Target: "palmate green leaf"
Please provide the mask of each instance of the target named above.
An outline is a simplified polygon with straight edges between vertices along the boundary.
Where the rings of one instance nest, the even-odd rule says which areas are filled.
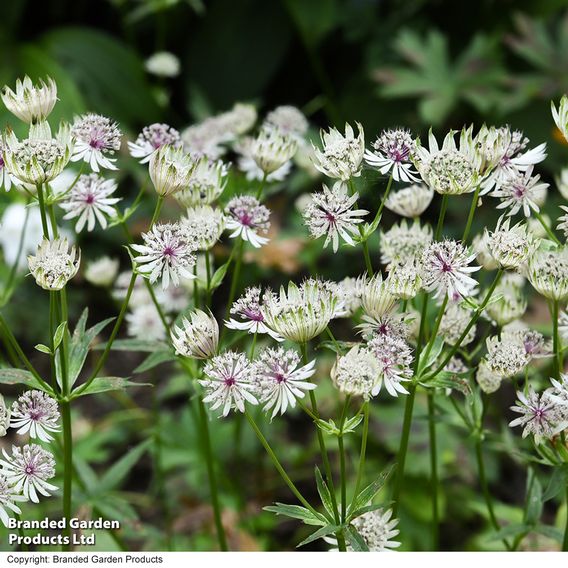
[[[315,474],[316,482],[318,493],[330,520],[334,520],[334,510],[332,498],[330,491],[327,485],[322,476],[321,472],[317,466],[315,468]]]
[[[36,379],[32,373],[26,370],[11,368],[0,369],[0,384],[8,384],[12,385],[19,384],[23,384],[29,388],[36,389],[46,392],[51,395],[53,395],[51,388],[47,389]]]
[[[355,552],[368,552],[369,549],[364,539],[353,525],[348,525],[345,530],[344,533],[347,540]]]
[[[83,385],[79,385],[71,394],[71,399],[104,392],[116,390],[122,390],[128,387],[153,386],[149,383],[138,383],[132,382],[125,378],[119,377],[114,377],[98,377],[94,379],[88,387],[81,391]]]
[[[328,524],[313,533],[297,545],[297,548],[308,544],[314,541],[329,535],[338,532],[342,527],[334,524]]]
[[[357,495],[348,509],[348,520],[354,519],[354,513],[360,509],[368,505],[379,491],[382,489],[396,468],[396,464],[392,464],[384,469],[377,478]]]
[[[323,526],[327,525],[328,521],[325,516],[319,513],[315,514],[308,509],[304,507],[296,505],[291,505],[280,503],[274,504],[276,505],[264,507],[263,509],[281,516],[284,516],[300,520],[309,525]]]
[[[108,469],[100,479],[97,489],[97,493],[103,494],[117,488],[126,477],[148,449],[153,442],[150,440],[146,440],[133,448],[120,459],[109,469]]]

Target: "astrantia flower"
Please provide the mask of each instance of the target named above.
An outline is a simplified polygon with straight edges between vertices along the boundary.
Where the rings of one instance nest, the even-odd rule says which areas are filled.
[[[446,136],[440,149],[436,139],[430,130],[429,137],[429,149],[427,149],[418,142],[416,147],[415,162],[422,178],[430,188],[440,194],[456,195],[473,192],[482,180],[479,170],[479,156],[474,152],[471,144],[464,142],[464,137],[460,138],[460,146],[456,145],[454,131],[450,131]]]
[[[399,215],[410,218],[415,218],[420,216],[429,207],[434,195],[434,190],[421,183],[417,183],[390,193],[385,201],[385,207],[389,210]]]
[[[389,549],[399,548],[400,542],[391,540],[401,532],[395,528],[399,521],[392,518],[393,513],[392,509],[377,509],[365,513],[355,518],[352,523],[365,542],[370,552],[382,552]]]
[[[264,179],[266,173],[259,167],[252,154],[252,149],[254,141],[253,137],[243,137],[236,142],[233,147],[238,156],[237,164],[240,171],[244,172],[247,180],[250,181],[256,180],[260,181]],[[290,159],[280,167],[266,176],[266,182],[276,182],[285,180],[292,169],[292,162]]]
[[[209,250],[217,243],[225,227],[225,217],[221,210],[213,208],[207,205],[190,208],[186,211],[186,216],[181,219],[180,224],[180,231],[187,235],[187,240],[191,243],[193,239],[198,250]]]
[[[18,502],[22,502],[28,500],[24,496],[20,494],[8,480],[4,474],[0,472],[0,519],[6,528],[9,524],[10,514],[5,510],[7,509],[18,515],[21,515],[21,509],[15,504]]]
[[[401,128],[390,130],[384,130],[372,145],[374,152],[366,149],[365,156],[365,161],[372,167],[376,168],[383,174],[391,173],[394,180],[397,181],[407,182],[418,181],[417,173],[413,168],[411,156],[414,152],[415,146],[415,141],[409,130]]]
[[[308,129],[308,121],[302,112],[296,107],[288,105],[284,105],[276,108],[267,114],[263,125],[263,129],[277,129],[281,134],[289,135],[299,140],[305,135]]]
[[[17,433],[22,435],[29,432],[31,438],[38,438],[46,443],[50,441],[54,438],[47,432],[58,432],[60,429],[58,425],[58,421],[60,417],[57,402],[42,391],[36,390],[32,390],[26,392],[13,402],[11,415],[10,426],[18,429]]]
[[[486,359],[487,367],[493,372],[502,378],[506,378],[514,376],[521,372],[526,366],[530,360],[523,345],[516,341],[512,341],[509,339],[500,339],[497,337],[490,337],[486,342],[488,353]]]
[[[6,477],[7,483],[13,486],[16,493],[21,493],[28,499],[35,503],[39,502],[38,493],[46,497],[50,496],[49,491],[54,491],[58,489],[47,481],[55,476],[55,461],[52,454],[36,444],[29,444],[22,447],[12,446],[12,455],[8,455],[5,449],[2,450],[5,459],[0,459],[1,473]]]
[[[381,368],[377,359],[370,351],[359,345],[356,345],[348,351],[346,355],[338,357],[331,371],[331,378],[336,387],[342,392],[349,395],[361,396],[368,400],[372,397],[372,393],[380,378]]]
[[[518,329],[504,329],[501,335],[502,340],[515,342],[522,346],[529,362],[533,359],[547,357],[552,355],[552,350],[550,345],[540,332],[522,327]]]
[[[488,243],[489,239],[489,235],[488,231],[484,231],[474,236],[472,243],[472,247],[476,255],[476,261],[486,270],[494,270],[498,268],[498,263],[492,255],[489,249]]]
[[[226,206],[225,212],[227,216],[226,228],[231,231],[230,238],[235,238],[240,236],[243,240],[250,242],[254,247],[258,248],[270,241],[268,238],[259,235],[259,233],[266,234],[270,226],[270,211],[254,197],[246,195],[233,197]]]
[[[312,200],[305,209],[303,213],[304,219],[313,238],[318,238],[325,235],[324,248],[332,241],[333,252],[338,251],[340,237],[350,246],[356,245],[351,236],[358,233],[357,225],[363,221],[362,217],[369,212],[361,209],[356,210],[352,209],[358,198],[358,194],[354,192],[353,196],[348,196],[347,187],[343,182],[335,182],[331,189],[323,184],[323,191],[311,195]]]
[[[36,256],[32,255],[28,256],[28,264],[30,272],[34,277],[37,284],[46,290],[61,290],[71,278],[75,276],[78,270],[80,262],[80,251],[73,246],[69,249],[67,238],[60,238],[52,240],[44,239],[37,248]]]
[[[365,150],[364,132],[361,124],[356,123],[358,130],[358,134],[356,137],[352,127],[348,124],[345,125],[345,135],[342,135],[336,128],[332,128],[327,132],[323,131],[320,133],[323,149],[320,149],[314,146],[314,165],[318,171],[331,178],[347,182],[350,178],[359,176],[361,172],[361,164]]]
[[[10,418],[10,412],[5,403],[4,399],[2,395],[0,395],[0,437],[5,436],[8,428],[9,428]]]
[[[445,342],[451,345],[455,345],[468,325],[472,317],[472,312],[465,307],[459,304],[450,304],[446,309],[442,318],[439,329],[439,335],[443,338]],[[474,340],[477,326],[473,325],[466,336],[461,343],[462,347],[467,345]]]
[[[259,168],[267,175],[278,170],[285,164],[291,160],[297,149],[297,142],[295,138],[281,133],[277,130],[271,129],[264,129],[259,133],[258,137],[253,140],[251,147],[251,156]]]
[[[228,167],[221,161],[212,161],[205,157],[198,160],[190,176],[180,188],[180,190],[174,193],[175,198],[183,205],[187,207],[198,205],[209,205],[219,197],[224,190],[227,183]]]
[[[144,65],[147,72],[159,77],[164,77],[171,78],[180,74],[180,61],[173,53],[165,51],[161,51],[153,54],[146,60]]]
[[[396,299],[408,300],[413,298],[418,294],[422,287],[422,279],[420,269],[413,263],[405,263],[401,264],[395,263],[390,268],[387,283],[388,290]]]
[[[144,245],[134,244],[130,246],[140,255],[134,257],[138,272],[150,280],[152,284],[161,278],[163,290],[167,288],[172,280],[174,286],[178,286],[181,278],[191,279],[195,277],[189,269],[196,263],[195,250],[195,243],[190,243],[186,241],[178,224],[158,224],[153,226],[149,232],[142,234]]]
[[[383,383],[388,393],[392,396],[397,397],[398,393],[409,394],[401,383],[410,380],[412,373],[411,365],[413,361],[412,351],[409,345],[403,339],[389,335],[377,334],[368,343],[368,349],[376,358],[379,364],[379,380],[373,389],[372,395],[376,395],[380,392]]]
[[[317,386],[307,380],[315,373],[315,360],[299,368],[300,358],[296,351],[280,348],[269,348],[261,352],[258,358],[253,364],[253,368],[258,386],[260,404],[264,404],[264,411],[272,410],[272,419],[278,414],[283,414],[288,407],[295,408],[297,399],[305,398],[305,391],[314,390]]]
[[[70,146],[62,137],[52,138],[29,138],[18,142],[13,133],[9,132],[4,139],[4,151],[3,158],[8,172],[20,182],[36,186],[55,179],[63,170],[69,161],[71,155]]]
[[[226,327],[230,329],[244,330],[251,334],[268,334],[274,339],[278,341],[284,340],[278,334],[266,326],[264,322],[265,318],[263,312],[263,308],[260,296],[261,292],[261,287],[249,287],[241,297],[234,302],[230,309],[230,314],[235,317],[225,322]]]
[[[457,241],[449,240],[438,242],[433,242],[424,249],[421,260],[423,285],[426,290],[435,292],[435,297],[440,297],[446,294],[450,296],[457,294],[463,297],[468,297],[477,283],[469,274],[479,270],[480,266],[468,266],[475,258],[475,254],[471,254],[466,247]]]
[[[132,309],[125,317],[127,325],[127,334],[132,337],[146,341],[156,341],[166,339],[166,334],[163,323],[155,306],[150,299],[150,303],[143,303],[138,305],[134,305]],[[145,297],[149,295],[145,287],[141,291]]]
[[[254,380],[254,371],[245,354],[228,351],[209,360],[204,368],[204,379],[198,381],[205,391],[206,395],[203,401],[211,404],[211,410],[222,408],[222,415],[227,416],[231,409],[245,412],[245,402],[255,405],[259,403],[254,394],[256,390],[256,384]]]
[[[542,200],[542,195],[547,189],[549,184],[540,182],[540,175],[532,175],[533,169],[532,165],[523,172],[515,171],[505,178],[498,189],[494,190],[491,195],[500,199],[501,203],[497,205],[497,209],[508,209],[507,215],[511,216],[517,214],[521,209],[526,217],[530,217],[532,210],[539,212],[540,208],[538,202]]]
[[[565,247],[548,250],[539,250],[534,253],[529,260],[528,265],[528,279],[533,287],[542,295],[547,298],[554,300],[565,300],[568,296],[568,249]]]
[[[406,320],[408,314],[392,312],[394,313],[386,313],[382,315],[377,315],[371,316],[365,313],[362,317],[362,323],[356,326],[365,338],[370,338],[376,335],[385,335],[394,338],[406,339],[412,330]]]
[[[522,264],[526,262],[536,247],[536,243],[527,229],[526,225],[518,224],[510,228],[510,218],[503,222],[500,220],[494,232],[490,233],[487,241],[488,249],[493,257],[501,267],[508,269],[518,269]]]
[[[81,232],[86,225],[89,232],[94,229],[97,220],[104,230],[107,226],[107,216],[112,217],[116,216],[115,204],[120,201],[120,198],[109,197],[118,189],[115,180],[106,180],[97,174],[93,173],[81,176],[63,202],[58,205],[67,212],[63,219],[78,218],[75,228],[76,232]]]
[[[523,426],[522,438],[533,435],[535,443],[539,444],[546,440],[550,439],[565,428],[568,424],[563,419],[563,414],[560,408],[560,404],[546,392],[539,396],[530,385],[526,396],[521,390],[517,392],[517,404],[510,409],[522,415],[509,423],[510,427]]]
[[[401,264],[411,262],[415,262],[420,256],[425,247],[432,241],[432,228],[428,225],[421,226],[419,221],[414,221],[411,225],[407,224],[406,220],[402,220],[399,224],[395,224],[386,232],[381,232],[380,242],[381,258],[381,262],[387,266],[394,262]]]
[[[490,394],[498,390],[502,382],[502,377],[490,369],[486,361],[482,359],[479,364],[475,378],[481,390],[486,394]]]
[[[366,283],[361,296],[361,301],[364,312],[369,316],[377,319],[387,314],[391,313],[396,305],[396,298],[390,290],[388,282],[383,279],[381,274],[377,273],[370,279]]]
[[[179,133],[175,128],[163,123],[155,123],[143,128],[135,142],[128,141],[128,145],[130,153],[133,157],[139,159],[140,163],[145,163],[149,161],[152,155],[156,150],[165,145],[170,145],[174,147],[181,147],[181,138]]]
[[[112,259],[106,256],[103,256],[96,260],[89,262],[84,272],[85,279],[93,285],[106,287],[111,285],[114,281],[117,275],[119,267],[119,263],[118,259]]]
[[[362,297],[367,280],[366,275],[355,278],[347,277],[337,283],[337,291],[342,300],[344,308],[344,317],[350,317],[354,315],[357,310],[362,306]]]
[[[212,315],[198,309],[189,314],[189,317],[182,317],[182,326],[174,326],[171,332],[171,339],[177,355],[198,359],[208,359],[214,356],[217,350],[219,339],[219,327],[216,320]]]
[[[568,96],[564,94],[559,103],[559,108],[557,109],[553,101],[551,101],[551,110],[554,121],[556,125],[561,132],[567,142],[568,140]]]
[[[157,194],[163,197],[174,194],[189,186],[192,174],[196,165],[193,159],[181,148],[170,145],[164,145],[159,148],[151,155],[149,163],[149,174]]]
[[[76,118],[70,131],[75,139],[75,144],[72,161],[78,161],[82,160],[90,165],[91,169],[96,173],[101,168],[116,170],[114,163],[117,159],[109,158],[120,149],[122,134],[116,122],[101,115],[90,113]]]
[[[339,295],[335,287],[324,281],[310,279],[305,281],[299,286],[290,282],[287,290],[281,287],[279,295],[268,291],[263,297],[264,305],[262,310],[265,318],[266,325],[276,333],[285,338],[301,344],[307,342],[323,332],[340,307],[340,300]]]
[[[7,86],[3,87],[1,93],[2,100],[9,111],[25,123],[30,124],[42,123],[48,117],[57,101],[57,87],[55,82],[48,76],[46,82],[40,80],[38,84],[34,85],[31,79],[26,75],[23,80],[18,79],[16,82],[16,88],[15,92]]]
[[[494,297],[499,299],[490,301],[485,310],[490,319],[497,325],[502,326],[507,324],[522,317],[527,309],[527,301],[526,297],[523,293],[524,278],[514,273],[505,273],[502,277],[494,292]]]

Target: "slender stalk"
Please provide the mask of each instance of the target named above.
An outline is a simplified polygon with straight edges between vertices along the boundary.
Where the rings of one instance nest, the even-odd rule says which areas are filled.
[[[462,238],[462,242],[466,244],[471,229],[473,220],[479,199],[479,195],[481,187],[480,184],[476,189],[473,196],[468,217]]]
[[[435,341],[437,337],[438,331],[442,321],[448,301],[447,293],[444,297],[444,299],[439,311],[431,336],[430,340],[427,345],[425,350],[424,359],[427,361],[433,347]]]
[[[153,215],[150,223],[150,227],[148,228],[152,228],[156,221],[158,220],[164,200],[163,196],[159,195],[157,201]]]
[[[213,459],[207,412],[201,396],[197,396],[203,437],[204,437],[203,444],[208,474],[210,492],[212,505],[214,514],[214,518],[220,549],[223,551],[228,551],[228,548],[226,536],[222,521],[220,504],[218,494],[217,482]]]
[[[70,403],[67,401],[63,401],[60,406],[63,426],[64,462],[64,476],[63,499],[63,512],[66,522],[64,533],[70,540],[71,534],[70,520],[72,516],[72,480],[73,472],[72,449],[73,444],[72,437],[71,422]],[[62,550],[71,550],[71,544],[62,544]]]
[[[363,430],[362,434],[360,456],[357,476],[353,500],[355,500],[359,493],[361,486],[364,474],[366,455],[369,427],[369,402],[367,399],[363,404],[363,411],[364,415]]]
[[[432,519],[432,549],[437,552],[439,545],[439,519],[438,496],[438,487],[439,483],[438,476],[437,451],[437,445],[435,413],[434,391],[430,389],[427,396],[428,402],[429,445],[430,449],[431,483]]]
[[[552,230],[546,222],[539,211],[534,210],[531,212],[533,212],[535,216],[542,226],[547,234],[553,242],[554,241],[557,245],[561,245],[561,243],[557,237],[554,234]]]
[[[366,269],[367,272],[369,277],[373,277],[374,276],[374,272],[371,261],[367,241],[365,240],[362,244],[363,252],[365,261]]]
[[[339,427],[340,434],[338,436],[338,447],[340,459],[340,483],[341,505],[341,522],[345,524],[347,512],[346,478],[346,467],[345,452],[343,436],[343,430],[347,412],[351,398],[349,394],[346,398],[341,415]]]
[[[40,210],[41,222],[43,231],[43,235],[45,239],[49,239],[49,233],[47,220],[45,203],[42,184],[38,184],[36,187],[37,191],[37,197],[39,205]]]
[[[378,209],[371,225],[374,225],[379,220],[385,205],[387,199],[390,192],[393,180],[392,173],[388,181],[387,186],[384,193],[382,198]]]
[[[442,232],[444,220],[446,215],[448,204],[448,195],[444,194],[442,198],[442,202],[441,207],[438,218],[434,239],[439,240]]]
[[[558,300],[552,300],[550,304],[550,309],[553,331],[553,353],[554,357],[553,364],[553,374],[555,379],[559,380],[563,365],[562,360],[562,354],[560,346],[558,325],[559,315],[559,305]]]
[[[267,174],[265,173],[261,181],[256,194],[256,199],[259,200],[261,199],[262,193],[266,184],[267,178]]]

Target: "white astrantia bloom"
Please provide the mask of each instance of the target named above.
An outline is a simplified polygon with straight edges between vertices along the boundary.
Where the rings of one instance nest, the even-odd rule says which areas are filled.
[[[264,171],[259,167],[252,154],[253,138],[248,136],[240,139],[235,143],[233,148],[238,156],[237,163],[239,170],[245,173],[245,177],[249,181],[257,180],[260,181],[264,179],[265,175]],[[285,180],[288,176],[292,168],[292,162],[290,159],[280,167],[266,176],[266,182],[277,182]]]
[[[108,223],[107,217],[116,217],[117,213],[114,205],[119,202],[122,198],[111,197],[118,187],[114,180],[107,180],[95,173],[81,175],[71,190],[58,205],[67,212],[63,219],[71,219],[78,218],[75,227],[76,232],[81,232],[86,225],[89,232],[93,231],[97,220],[102,229],[106,229]]]
[[[446,293],[449,297],[456,295],[463,297],[469,297],[478,283],[469,275],[474,272],[480,270],[480,266],[467,266],[475,260],[475,254],[471,254],[464,245],[456,241],[446,239],[446,240],[429,244],[422,253],[421,261],[423,285],[426,290],[435,292],[434,297],[443,297]]]
[[[526,311],[528,304],[526,296],[523,292],[524,278],[517,274],[513,273],[505,273],[502,277],[494,292],[494,297],[484,310],[490,320],[495,324],[499,326],[503,326],[516,320],[522,317]]]
[[[365,313],[362,317],[362,322],[356,326],[365,339],[369,339],[377,335],[384,335],[393,338],[398,338],[406,340],[409,336],[411,332],[411,328],[407,319],[407,314],[394,312],[378,316],[370,316]]]
[[[257,406],[258,401],[255,395],[257,388],[252,364],[248,360],[245,354],[232,351],[227,351],[209,360],[203,370],[204,378],[198,381],[205,391],[204,403],[211,403],[211,410],[222,409],[222,416],[227,416],[231,410],[237,410],[244,413],[246,402]]]
[[[13,484],[9,482],[6,476],[0,471],[0,519],[6,528],[8,528],[10,520],[10,511],[19,515],[21,514],[21,510],[16,503],[27,501],[27,498],[19,493],[15,488]]]
[[[216,209],[208,205],[202,205],[193,207],[187,209],[186,216],[182,217],[180,221],[180,232],[185,235],[188,242],[195,242],[195,247],[199,250],[209,250],[216,244],[225,228],[225,217],[223,213],[220,209]]]
[[[472,247],[476,255],[476,261],[486,270],[494,270],[498,268],[498,263],[492,255],[489,249],[488,243],[489,239],[489,231],[483,231],[474,236],[472,243]]]
[[[116,159],[111,157],[120,149],[122,134],[117,123],[106,117],[93,113],[89,113],[75,118],[70,132],[75,139],[75,143],[72,161],[83,161],[89,164],[93,172],[99,172],[100,168],[114,170],[118,169],[114,163]]]
[[[398,519],[392,518],[393,514],[392,508],[386,510],[381,508],[367,512],[355,518],[352,522],[353,525],[366,544],[370,552],[382,552],[400,547],[400,542],[393,540],[400,532],[396,527],[399,521]]]
[[[338,357],[331,371],[331,377],[332,381],[339,391],[347,395],[360,396],[367,400],[371,399],[373,391],[380,379],[381,368],[377,359],[374,354],[364,347],[360,345],[355,345],[344,355]]]
[[[278,295],[272,292],[266,292],[263,297],[263,306],[262,310],[267,327],[280,336],[300,344],[306,343],[324,331],[330,322],[343,308],[340,296],[337,290],[337,286],[325,281],[308,279],[299,286],[290,281],[287,290],[282,286]]]
[[[55,477],[55,461],[52,454],[37,444],[28,444],[22,447],[12,446],[12,454],[8,455],[5,449],[1,449],[5,459],[0,459],[0,474],[4,475],[7,481],[14,489],[15,493],[22,493],[24,497],[35,503],[39,502],[38,493],[49,498],[51,492],[58,489],[47,481]]]
[[[298,145],[296,139],[289,135],[283,134],[278,130],[272,129],[263,129],[253,141],[250,148],[251,156],[257,165],[266,176],[278,170],[292,159],[297,150]]]
[[[519,223],[510,228],[510,217],[503,221],[502,217],[498,222],[496,229],[492,232],[488,232],[487,244],[489,251],[499,266],[506,269],[517,269],[527,261],[536,248],[537,243],[528,230],[526,225]]]
[[[248,287],[242,296],[234,302],[230,309],[230,315],[236,317],[232,317],[224,323],[228,329],[241,330],[246,331],[250,334],[268,334],[277,341],[283,341],[283,338],[266,326],[263,311],[263,303],[261,300],[261,287]]]
[[[276,108],[268,113],[262,126],[263,129],[276,129],[282,134],[288,135],[293,137],[300,142],[307,132],[309,125],[305,115],[296,107],[288,105],[283,105]]]
[[[28,266],[31,273],[35,279],[37,284],[44,289],[52,291],[61,290],[71,278],[75,276],[79,268],[80,262],[80,250],[72,246],[70,250],[67,238],[59,238],[52,240],[44,239],[38,247],[35,255],[28,255]]]
[[[374,151],[366,150],[364,155],[366,163],[370,166],[379,170],[382,175],[388,174],[392,175],[394,181],[411,182],[415,182],[419,181],[418,172],[414,170],[412,159],[415,149],[416,143],[409,130],[402,128],[383,130],[372,145]]]
[[[473,315],[471,310],[467,308],[467,304],[456,304],[454,303],[447,306],[439,326],[439,336],[443,338],[445,342],[451,345],[455,345],[470,322]],[[476,332],[476,325],[473,325],[461,343],[462,347],[466,346],[472,342],[475,338]]]
[[[414,263],[420,256],[425,247],[432,242],[433,236],[432,228],[428,225],[421,226],[417,219],[410,226],[404,218],[400,223],[393,225],[388,231],[380,233],[381,262],[388,266],[392,263],[397,263],[401,264],[410,263]]]
[[[517,342],[524,350],[529,362],[536,358],[543,358],[551,356],[553,353],[551,345],[540,332],[523,327],[511,329],[509,326],[502,330],[501,339],[505,341]]]
[[[128,141],[128,146],[131,156],[138,159],[140,163],[145,163],[149,162],[154,152],[164,145],[168,145],[179,148],[182,144],[180,133],[174,128],[164,123],[154,123],[143,128],[135,142]]]
[[[10,423],[10,411],[6,404],[4,398],[0,393],[0,437],[5,436],[9,427]]]
[[[423,180],[431,189],[440,194],[456,195],[473,192],[482,181],[484,177],[480,174],[481,162],[480,156],[475,150],[470,138],[465,130],[461,133],[459,146],[456,144],[455,137],[456,132],[450,131],[445,137],[441,148],[431,130],[429,134],[429,145],[428,149],[420,144],[420,140],[418,138],[414,158],[415,164]]]
[[[177,56],[170,52],[166,51],[160,51],[153,54],[145,61],[144,66],[147,72],[158,77],[172,78],[178,76],[180,72],[180,62]]]
[[[539,203],[543,203],[543,192],[545,196],[549,184],[540,182],[540,175],[533,176],[533,167],[529,166],[524,172],[517,171],[512,173],[503,180],[500,186],[491,193],[491,196],[499,198],[501,202],[496,209],[508,209],[507,215],[511,216],[517,214],[521,209],[525,217],[530,217],[532,211],[540,212]]]
[[[488,352],[486,359],[486,363],[489,370],[490,370],[502,378],[507,378],[512,377],[522,372],[530,360],[524,347],[519,341],[508,338],[499,338],[495,336],[487,339],[486,344]]]
[[[367,281],[366,275],[363,275],[356,278],[348,277],[337,283],[337,291],[342,300],[344,308],[344,312],[342,317],[351,317],[362,307],[362,297]]]
[[[395,308],[397,301],[396,297],[392,293],[388,282],[384,280],[379,272],[371,278],[367,280],[363,289],[361,297],[361,304],[366,315],[376,319],[391,313]]]
[[[390,266],[388,276],[386,281],[388,290],[395,298],[403,300],[408,300],[417,296],[422,287],[421,269],[414,262],[406,262],[404,263],[394,263]]]
[[[59,176],[70,160],[72,145],[68,139],[66,129],[62,127],[55,138],[48,137],[42,138],[27,138],[19,142],[12,131],[5,133],[3,143],[4,149],[3,160],[9,174],[19,182],[36,186],[53,180]]]
[[[356,123],[359,135],[355,136],[354,130],[349,124],[345,124],[345,135],[341,134],[336,128],[330,128],[328,132],[321,130],[322,149],[314,146],[314,166],[318,171],[331,178],[346,181],[361,175],[361,165],[365,150],[364,130],[360,123]]]
[[[532,386],[529,385],[527,395],[521,391],[517,391],[517,404],[510,409],[521,415],[509,423],[509,427],[523,426],[522,438],[532,435],[536,444],[540,444],[545,440],[549,440],[568,426],[562,407],[561,403],[547,392],[540,395],[535,392]]]
[[[200,205],[209,205],[219,197],[223,192],[227,183],[227,177],[229,170],[228,166],[221,161],[213,161],[205,157],[201,157],[195,164],[190,176],[179,190],[174,193],[176,200],[186,207],[190,207]]]
[[[174,325],[170,333],[172,342],[174,346],[176,354],[191,358],[200,359],[209,359],[215,355],[217,351],[219,340],[219,326],[212,314],[196,309],[188,314],[188,317],[183,317],[181,321],[181,326]]]
[[[158,311],[150,299],[149,303],[144,303],[132,306],[131,311],[125,315],[127,326],[127,334],[131,337],[148,341],[158,341],[166,339],[166,332]],[[144,286],[145,295],[149,295]]]
[[[297,399],[305,398],[305,391],[314,390],[317,385],[307,380],[315,374],[315,360],[299,367],[300,363],[300,358],[297,352],[291,349],[286,350],[281,347],[276,348],[268,348],[261,352],[258,358],[253,364],[253,371],[258,391],[259,401],[263,406],[265,412],[272,410],[271,420],[278,414],[284,414],[288,408],[295,408]]]
[[[190,269],[196,264],[195,249],[197,243],[188,241],[180,227],[179,223],[173,224],[156,224],[146,233],[142,234],[144,245],[132,244],[131,248],[139,255],[132,258],[137,266],[137,271],[153,284],[161,277],[163,290],[168,288],[170,281],[177,287],[182,278],[191,279],[195,277]]]
[[[183,149],[170,145],[163,145],[152,154],[149,163],[149,174],[157,194],[163,197],[171,195],[189,186],[192,174],[196,166],[196,164],[189,154],[185,153]]]
[[[84,272],[85,279],[90,283],[96,286],[107,287],[112,285],[117,276],[119,268],[119,260],[108,256],[104,256],[92,261],[88,262]]]
[[[503,378],[498,374],[492,371],[489,367],[486,360],[482,359],[479,364],[475,377],[476,381],[483,392],[487,394],[490,394],[497,391],[501,385]]]
[[[35,86],[30,78],[26,75],[23,80],[17,79],[16,84],[15,91],[5,85],[1,91],[1,97],[7,109],[22,121],[28,124],[37,124],[45,121],[53,109],[57,101],[57,87],[55,81],[48,76],[46,81],[40,80]]]
[[[342,182],[335,182],[331,188],[323,184],[323,191],[311,194],[311,201],[304,210],[303,217],[312,237],[317,239],[325,235],[324,249],[331,241],[333,250],[337,253],[340,237],[349,245],[356,246],[352,236],[358,234],[358,224],[364,221],[362,217],[369,213],[362,209],[352,209],[359,197],[357,193],[349,196],[347,186]]]
[[[432,201],[435,191],[423,183],[417,183],[403,188],[397,191],[390,192],[385,201],[385,207],[389,210],[399,215],[410,218],[417,218],[427,209]]]
[[[563,135],[565,140],[568,141],[568,95],[563,95],[560,101],[559,105],[557,109],[553,101],[551,101],[551,110],[554,121],[557,127]]]
[[[54,438],[48,433],[61,431],[58,422],[60,417],[57,402],[45,393],[38,390],[31,390],[25,392],[12,404],[10,426],[17,429],[17,433],[23,435],[29,433],[31,438],[38,438],[45,442],[50,442]]]
[[[535,290],[545,297],[554,300],[565,300],[568,296],[568,249],[566,246],[548,250],[542,249],[537,250],[529,259],[527,276],[529,281]]]
[[[410,380],[412,376],[412,367],[413,357],[411,348],[404,339],[388,334],[376,334],[367,344],[368,349],[376,358],[379,364],[379,380],[373,389],[372,393],[373,397],[379,393],[383,385],[391,396],[397,397],[399,393],[408,394],[402,383]]]
[[[225,209],[226,217],[226,228],[231,231],[230,238],[240,237],[245,241],[249,241],[254,248],[259,248],[269,242],[269,238],[260,235],[267,234],[270,224],[270,210],[259,202],[257,198],[247,195],[239,195],[231,199],[228,203]]]

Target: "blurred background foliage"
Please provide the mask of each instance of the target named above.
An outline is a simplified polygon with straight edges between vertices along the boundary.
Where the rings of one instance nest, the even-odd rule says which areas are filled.
[[[52,122],[89,110],[113,117],[131,138],[145,125],[159,120],[180,128],[231,107],[235,101],[253,102],[262,114],[282,103],[301,107],[315,127],[358,121],[364,125],[368,142],[383,128],[404,125],[423,136],[431,125],[439,133],[471,123],[510,124],[530,136],[533,145],[549,142],[549,158],[540,168],[548,182],[566,163],[567,150],[554,130],[549,103],[568,91],[568,0],[480,0],[473,2],[410,0],[178,0],[21,0],[3,3],[0,25],[0,84],[11,84],[25,73],[35,78],[51,75],[58,84],[59,96]],[[98,549],[210,549],[215,546],[195,411],[186,401],[190,391],[187,378],[146,365],[145,378],[160,388],[100,398],[75,416],[78,495],[82,515],[100,514],[123,520],[123,532],[99,536]],[[305,528],[260,511],[273,500],[291,501],[252,435],[239,420],[215,421],[214,436],[231,547],[238,549],[290,549],[305,536]],[[440,428],[440,459],[445,492],[442,496],[442,549],[494,549],[501,544],[491,537],[467,434],[455,427],[450,410]],[[360,257],[343,248],[341,257],[321,254],[321,242],[305,243],[306,233],[297,214],[283,227],[284,237],[261,254],[246,275],[250,282],[299,278],[302,273],[324,270],[327,278],[345,277],[345,256],[353,260],[351,276],[363,268]],[[425,400],[419,399],[401,515],[403,549],[428,549],[430,521],[427,440]],[[488,416],[498,434],[485,446],[507,452],[506,460],[488,452],[488,474],[499,502],[498,515],[512,524],[522,522],[526,475],[518,465],[516,443],[505,428],[501,434],[502,412],[513,402],[513,388],[499,392]],[[294,414],[265,427],[275,446],[286,449],[283,461],[290,466],[302,490],[313,492],[314,449],[308,420]],[[368,475],[375,474],[393,457],[398,445],[403,402],[384,398],[373,407],[374,416]],[[27,278],[8,308],[18,332],[30,346],[43,338],[42,297]],[[81,306],[89,305],[97,321],[117,310],[103,291],[87,286],[70,291],[76,318]],[[144,61],[162,49],[174,53],[182,63],[179,77],[161,80],[145,72]],[[81,246],[91,259],[104,252],[123,256],[121,233],[111,231],[82,237]],[[297,172],[287,184],[287,206],[274,197],[271,208],[291,208],[294,196],[318,183]],[[557,507],[540,499],[546,479],[530,486],[546,522],[558,526]],[[126,374],[144,359],[126,351],[117,362],[109,361],[109,374]],[[121,191],[134,193],[143,170],[125,158],[127,183]],[[455,199],[449,215],[449,235],[463,222],[464,200]],[[56,514],[60,502],[55,498],[29,510],[30,515]],[[550,532],[526,538],[532,548],[556,546]],[[334,413],[333,398],[322,392],[323,412]],[[359,439],[347,439],[349,455],[355,462]],[[0,128],[16,122],[0,108]],[[377,182],[377,173],[367,172],[358,185]],[[242,189],[242,179],[231,179],[228,193]],[[477,227],[490,222],[483,215]],[[332,391],[329,380],[320,387]]]

